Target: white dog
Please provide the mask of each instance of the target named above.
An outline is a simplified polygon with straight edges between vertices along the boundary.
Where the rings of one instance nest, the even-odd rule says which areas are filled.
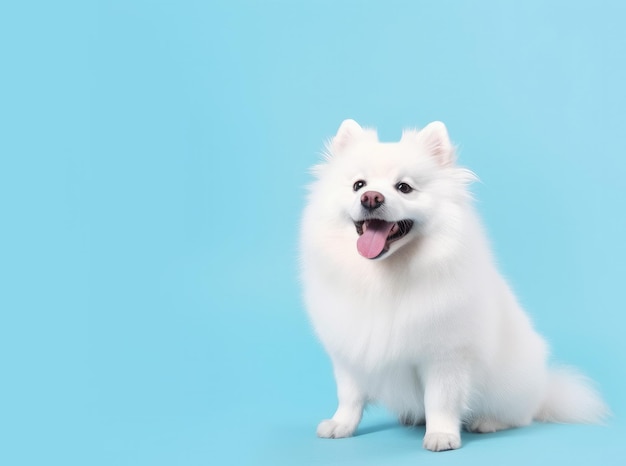
[[[476,432],[490,432],[529,424],[533,421],[599,423],[609,411],[587,380],[572,369],[547,367],[547,345],[534,329],[495,264],[467,187],[475,178],[471,172],[456,165],[455,152],[443,123],[433,122],[420,131],[405,131],[399,143],[379,143],[375,130],[363,130],[354,120],[345,120],[328,146],[325,162],[313,168],[317,179],[311,186],[309,201],[304,213],[301,236],[302,270],[305,299],[312,323],[334,366],[339,406],[331,419],[320,422],[316,433],[323,438],[341,438],[354,434],[366,403],[379,402],[395,413],[404,424],[427,424],[423,447],[435,451],[460,448],[460,427]]]

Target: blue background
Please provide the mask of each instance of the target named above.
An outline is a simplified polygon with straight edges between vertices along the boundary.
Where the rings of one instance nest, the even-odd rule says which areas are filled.
[[[619,1],[508,1],[263,2],[217,1],[3,2],[0,8],[0,464],[110,465],[507,464],[623,464],[626,459],[624,297],[626,219],[625,210],[626,3]],[[437,455],[421,449],[422,429],[403,429],[382,409],[369,410],[355,438],[327,442],[314,437],[316,423],[335,409],[334,383],[327,358],[311,333],[301,301],[297,272],[297,237],[308,167],[317,162],[324,144],[345,117],[377,128],[383,140],[398,140],[402,129],[443,119],[460,150],[460,160],[483,180],[473,187],[500,263],[558,360],[576,365],[596,380],[616,415],[606,427],[543,425],[483,436],[465,434],[463,449]]]

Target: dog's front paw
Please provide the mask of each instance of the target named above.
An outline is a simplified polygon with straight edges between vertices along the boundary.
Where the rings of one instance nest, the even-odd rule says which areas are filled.
[[[427,433],[424,438],[423,443],[423,447],[431,451],[443,451],[457,449],[461,447],[461,440],[459,434],[434,432],[435,433]]]
[[[338,422],[331,419],[322,421],[317,428],[317,433],[318,437],[323,438],[343,438],[352,436],[357,427],[347,424]]]

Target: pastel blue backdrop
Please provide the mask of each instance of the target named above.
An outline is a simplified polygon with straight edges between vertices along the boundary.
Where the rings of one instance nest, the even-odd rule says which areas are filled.
[[[626,463],[624,293],[626,270],[625,153],[626,115],[626,3],[619,1],[274,1],[105,1],[3,2],[0,8],[0,430],[1,465],[189,465],[622,464]],[[301,302],[297,266],[298,225],[311,166],[344,117],[378,128],[383,140],[398,139],[402,129],[443,119],[460,150],[460,161],[482,178],[473,188],[500,263],[541,332],[548,337],[557,360],[577,365],[597,381],[616,416],[605,426],[538,425],[491,435],[465,435],[463,449],[436,455],[421,449],[422,429],[403,429],[381,408],[369,410],[355,438],[330,442],[315,438],[316,423],[335,409],[334,384],[328,360],[313,336]]]

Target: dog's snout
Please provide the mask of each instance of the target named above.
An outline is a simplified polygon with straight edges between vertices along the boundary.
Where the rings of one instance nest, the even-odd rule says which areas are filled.
[[[366,191],[361,197],[361,205],[366,209],[371,211],[379,207],[384,203],[385,199],[382,193],[374,191]]]

